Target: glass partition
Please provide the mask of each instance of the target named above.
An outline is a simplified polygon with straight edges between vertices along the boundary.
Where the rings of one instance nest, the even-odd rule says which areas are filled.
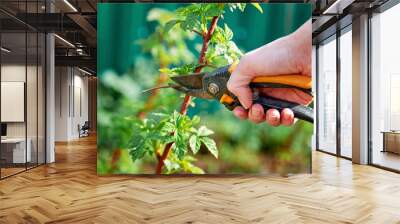
[[[340,38],[340,145],[340,155],[349,158],[353,157],[352,156],[352,36],[351,25],[342,31]]]
[[[27,150],[31,152],[30,155],[30,159],[27,164],[28,168],[33,167],[37,165],[38,155],[38,143],[37,139],[38,125],[38,106],[38,90],[37,86],[38,82],[38,66],[37,68],[38,60],[38,51],[37,47],[38,43],[38,36],[36,32],[29,31],[27,34],[27,97],[26,101],[27,107],[26,106],[27,113]]]
[[[372,59],[371,86],[371,97],[370,101],[371,107],[371,135],[372,147],[370,156],[372,164],[400,171],[400,101],[398,97],[400,94],[400,64],[398,59],[400,50],[400,27],[397,25],[400,20],[400,4],[399,4],[382,13],[374,15],[371,19],[372,43],[371,55]]]
[[[336,153],[336,37],[332,35],[326,42],[319,45],[318,52],[318,100],[318,150],[325,151],[331,153]]]
[[[3,32],[1,35],[1,45],[2,49],[1,62],[1,104],[0,108],[1,112],[2,137],[1,142],[1,155],[2,167],[1,174],[3,178],[25,170],[26,168],[26,163],[31,161],[31,154],[26,135],[27,131],[26,118],[26,92],[27,88],[26,83],[27,71],[26,60],[27,62],[26,32],[11,32],[7,33]]]
[[[45,48],[46,40],[44,34],[32,27],[18,20],[7,14],[0,12],[0,19],[9,21],[12,25],[0,22],[0,44],[1,48],[0,67],[0,91],[0,109],[1,113],[0,117],[1,127],[0,162],[0,177],[1,179],[37,166],[37,165],[45,163],[45,63],[46,55]],[[24,12],[35,13],[43,11],[43,1],[31,1],[26,5],[27,1],[19,1],[18,6],[19,13]],[[1,1],[0,6],[10,6]]]

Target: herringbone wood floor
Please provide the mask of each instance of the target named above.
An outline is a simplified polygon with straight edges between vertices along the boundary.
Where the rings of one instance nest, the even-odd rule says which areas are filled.
[[[366,166],[353,165],[348,161],[318,152],[313,153],[313,175],[298,175],[287,178],[275,176],[261,177],[188,177],[180,178],[174,177],[156,178],[124,176],[100,177],[96,175],[96,139],[92,137],[76,142],[57,145],[57,163],[40,167],[7,179],[0,181],[0,223],[165,223],[375,223],[400,223],[400,175],[375,168]]]

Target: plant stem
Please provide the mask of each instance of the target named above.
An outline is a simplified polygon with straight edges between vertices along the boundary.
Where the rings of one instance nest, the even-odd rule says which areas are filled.
[[[200,66],[205,63],[205,55],[208,48],[209,43],[213,33],[214,32],[218,22],[219,16],[214,16],[211,21],[211,23],[206,35],[203,36],[203,40],[202,47],[199,57],[198,62],[199,66],[197,67],[196,68],[194,72],[197,73],[201,72],[201,71],[204,66]],[[163,153],[159,161],[157,166],[156,171],[157,174],[161,174],[165,159],[167,159],[169,153],[172,147],[173,143],[173,142],[166,144]],[[191,99],[190,95],[185,95],[185,97],[181,105],[180,112],[182,114],[186,114]]]

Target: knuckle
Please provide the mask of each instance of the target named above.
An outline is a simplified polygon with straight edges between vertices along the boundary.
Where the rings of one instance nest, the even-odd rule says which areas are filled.
[[[236,90],[234,85],[234,81],[232,81],[233,77],[232,77],[228,80],[227,85],[227,89],[233,93],[235,93]]]

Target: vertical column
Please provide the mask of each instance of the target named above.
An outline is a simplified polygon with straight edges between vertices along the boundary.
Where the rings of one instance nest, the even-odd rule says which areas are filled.
[[[337,27],[336,36],[336,154],[337,156],[341,156],[341,107],[340,109],[341,103],[341,91],[340,87],[341,81],[341,64],[340,53],[341,55],[340,48],[340,40],[341,32]]]
[[[368,30],[368,15],[364,14],[357,18],[353,19],[352,30],[353,28],[352,41],[352,71],[353,75],[352,82],[352,93],[353,97],[352,102],[352,159],[354,163],[363,164],[368,164],[368,108],[369,110],[368,101]]]
[[[51,163],[55,161],[55,147],[54,143],[55,127],[55,47],[54,34],[48,33],[46,36],[46,163]],[[51,1],[46,1],[46,11],[50,12],[54,11],[54,7]]]

